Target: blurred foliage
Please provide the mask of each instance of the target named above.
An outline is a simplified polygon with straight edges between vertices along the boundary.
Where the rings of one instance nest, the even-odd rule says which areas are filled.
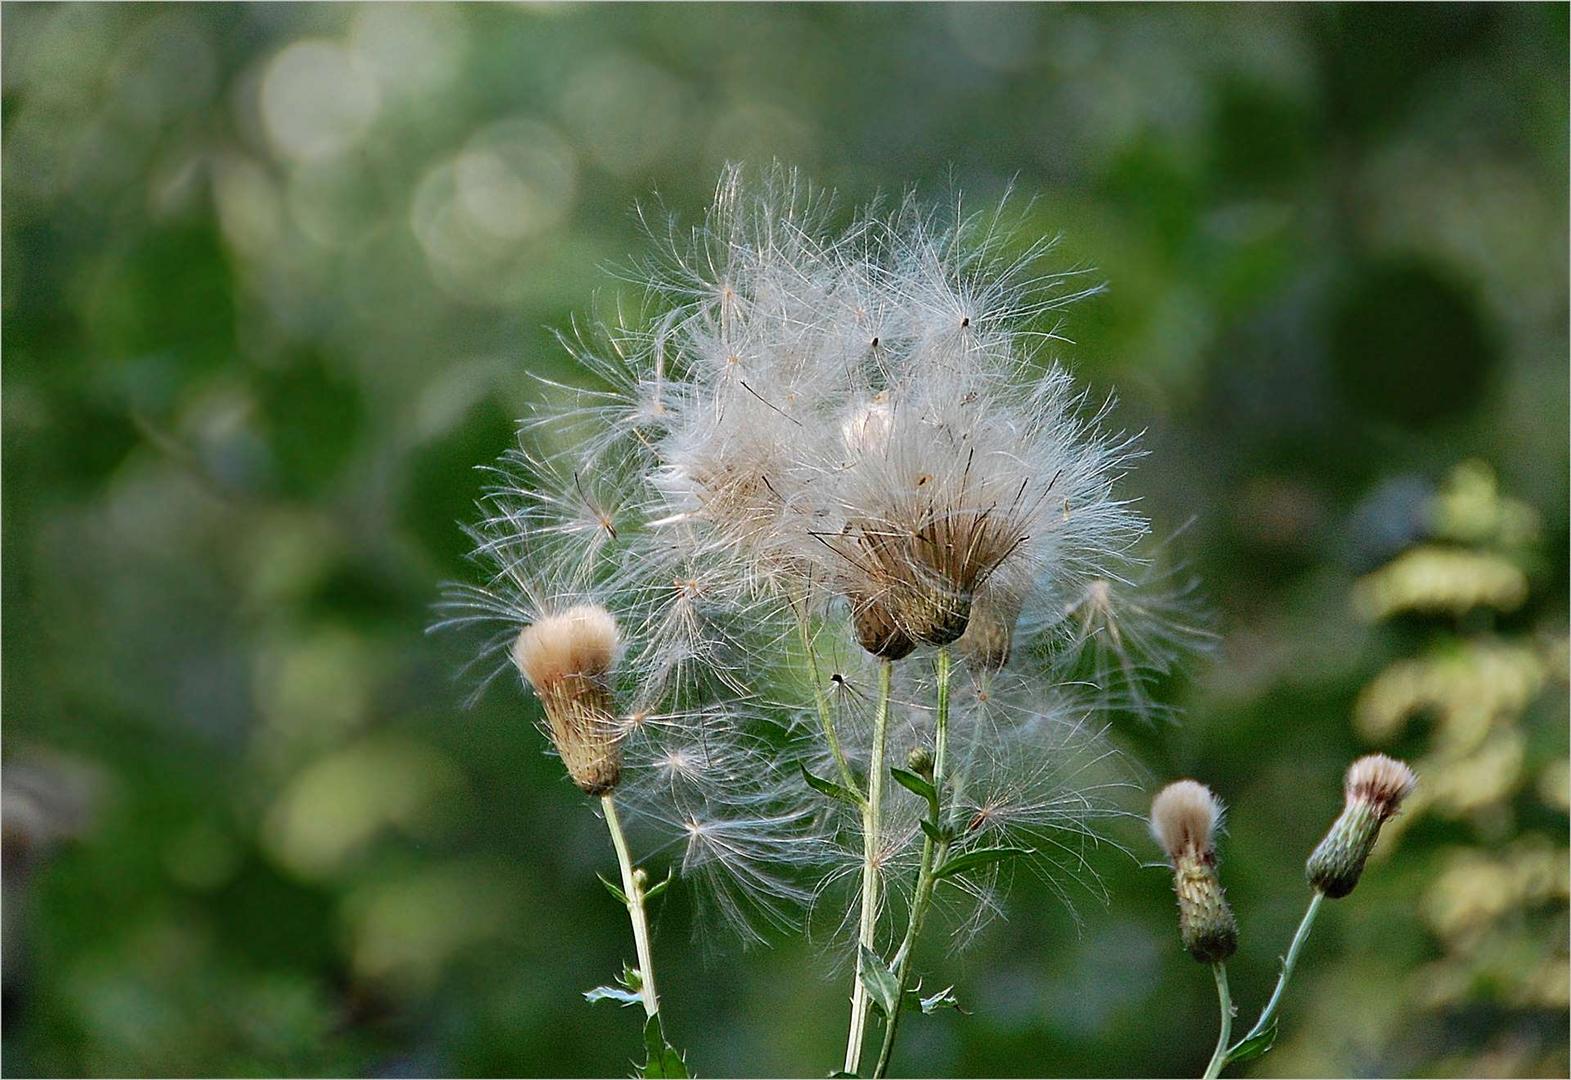
[[[1163,689],[1187,717],[1180,726],[1120,721],[1118,735],[1152,780],[1197,775],[1232,806],[1223,872],[1242,926],[1233,989],[1246,1014],[1263,1000],[1305,897],[1301,862],[1339,806],[1342,768],[1368,744],[1413,757],[1426,792],[1356,894],[1322,915],[1283,1014],[1283,1041],[1256,1074],[1566,1075],[1567,26],[1564,6],[583,6],[27,5],[3,7],[3,568],[6,1069],[17,1074],[618,1074],[640,1050],[635,1016],[581,1000],[631,953],[622,916],[593,876],[609,862],[597,824],[543,750],[523,695],[498,683],[467,713],[457,644],[423,636],[440,580],[465,574],[461,520],[543,376],[575,379],[550,335],[579,311],[637,297],[636,285],[607,274],[645,247],[632,205],[694,221],[724,160],[791,161],[854,203],[907,186],[991,200],[1012,183],[1066,266],[1094,267],[1110,291],[1068,312],[1072,363],[1148,436],[1132,489],[1170,527],[1206,586],[1226,644],[1206,670]],[[1194,1075],[1215,1032],[1210,978],[1179,951],[1166,875],[1107,848],[1098,866],[1113,900],[1068,915],[1045,887],[1021,881],[1003,921],[941,969],[967,1011],[912,1019],[895,1070],[920,1075]],[[843,1044],[844,980],[817,945],[789,939],[739,957],[675,887],[662,899],[656,932],[669,1029],[700,1074],[822,1074]],[[1118,838],[1148,853],[1135,821]]]

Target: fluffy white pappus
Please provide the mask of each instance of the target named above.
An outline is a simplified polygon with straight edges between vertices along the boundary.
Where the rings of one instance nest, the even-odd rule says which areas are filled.
[[[566,678],[605,679],[614,667],[620,639],[616,621],[609,611],[597,604],[580,604],[545,616],[523,629],[516,640],[512,652],[514,662],[527,681],[538,689]]]
[[[1208,787],[1195,781],[1186,779],[1169,784],[1153,800],[1150,818],[1152,835],[1173,863],[1184,857],[1213,858],[1215,850],[1215,834],[1222,824],[1224,811],[1222,803]]]
[[[522,627],[578,603],[601,602],[617,620],[622,641],[614,678],[624,768],[617,797],[661,836],[729,921],[789,923],[793,912],[852,877],[862,856],[861,815],[804,783],[801,768],[838,784],[842,762],[865,788],[878,660],[958,643],[949,773],[961,847],[1000,835],[1041,855],[1036,864],[1079,875],[1105,781],[1096,733],[1045,684],[1015,671],[1078,642],[1064,631],[1072,602],[1099,582],[1132,580],[1130,552],[1147,525],[1116,485],[1138,452],[1055,361],[1058,309],[1091,291],[1081,273],[1042,270],[1051,241],[1024,242],[1006,203],[990,214],[927,210],[917,198],[841,216],[831,197],[778,168],[749,183],[740,169],[727,170],[705,223],[681,239],[672,225],[662,258],[631,276],[645,291],[641,306],[561,338],[586,381],[544,382],[541,406],[523,423],[522,446],[499,464],[472,534],[488,580],[450,593],[445,624],[490,627],[480,658],[501,660]],[[934,684],[923,654],[898,666],[886,766],[932,742]],[[921,800],[890,783],[876,860],[890,898],[908,886],[922,843]],[[954,878],[954,885],[989,910],[1004,884],[996,874]],[[839,728],[844,759],[830,753],[817,700]]]
[[[1348,804],[1363,802],[1372,807],[1381,821],[1385,821],[1397,813],[1401,805],[1417,786],[1417,776],[1410,767],[1403,762],[1383,754],[1371,754],[1357,759],[1348,769],[1345,781],[1345,791]]]
[[[1211,626],[1211,615],[1198,594],[1200,583],[1181,566],[1168,560],[1169,541],[1163,541],[1151,555],[1139,558],[1123,577],[1100,576],[1080,581],[1049,610],[1033,612],[1026,621],[1033,624],[1032,638],[1039,644],[1034,659],[1048,663],[1065,681],[1078,681],[1095,690],[1107,710],[1131,714],[1146,720],[1171,717],[1173,711],[1153,694],[1156,685],[1181,665],[1212,651],[1220,639]]]
[[[951,856],[982,848],[1005,847],[1014,851],[1007,861],[980,864],[945,881],[933,896],[952,924],[974,933],[996,916],[1016,874],[1028,873],[1043,881],[1072,917],[1077,917],[1077,902],[1105,900],[1105,890],[1091,858],[1098,850],[1120,847],[1102,831],[1111,819],[1124,815],[1119,802],[1132,788],[1126,766],[1088,707],[1072,696],[1029,676],[1003,672],[978,681],[957,678],[952,688],[947,743],[944,822],[954,837]],[[863,818],[856,806],[820,796],[817,823],[829,861],[820,876],[811,925],[816,935],[843,939],[856,934],[856,905],[846,903],[859,884],[864,850]],[[919,863],[925,836],[920,824],[927,812],[926,801],[886,778],[874,866],[880,879],[881,921],[896,929]],[[925,664],[897,666],[884,757],[886,767],[909,768],[913,752],[935,750],[934,686]],[[855,776],[868,775],[877,669],[872,665],[834,674],[830,699],[837,730]],[[818,775],[833,781],[837,763],[821,748],[807,766]],[[803,716],[804,729],[816,724],[816,718]]]

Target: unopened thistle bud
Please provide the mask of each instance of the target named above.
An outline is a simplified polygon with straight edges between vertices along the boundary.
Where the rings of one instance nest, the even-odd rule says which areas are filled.
[[[521,631],[512,649],[513,660],[542,702],[553,742],[573,782],[588,795],[602,795],[616,787],[621,769],[620,730],[616,722],[610,679],[618,644],[618,628],[612,615],[599,605],[580,605],[543,618]]]
[[[935,761],[932,751],[926,747],[916,747],[909,752],[906,762],[906,768],[910,771],[917,774],[931,783],[935,774]]]
[[[1174,872],[1174,886],[1179,908],[1181,937],[1184,947],[1198,962],[1217,963],[1232,955],[1237,946],[1237,926],[1217,876],[1215,833],[1222,816],[1222,806],[1208,787],[1191,780],[1182,780],[1166,786],[1152,803],[1151,832],[1166,853]]]
[[[1313,887],[1332,900],[1348,895],[1357,884],[1384,822],[1394,816],[1417,782],[1416,776],[1406,764],[1384,755],[1376,754],[1360,758],[1351,765],[1345,777],[1345,809],[1306,862],[1306,876]]]

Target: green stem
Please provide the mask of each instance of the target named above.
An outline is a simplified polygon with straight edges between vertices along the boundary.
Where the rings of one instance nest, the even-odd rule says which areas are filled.
[[[936,883],[936,871],[945,861],[950,846],[947,839],[937,843],[929,836],[925,836],[916,890],[912,900],[906,932],[893,960],[897,982],[894,1011],[887,1017],[879,1056],[873,1075],[875,1079],[886,1075],[899,1025],[905,992],[909,983],[914,946],[922,930]],[[951,661],[948,649],[940,649],[937,655],[937,706],[935,730],[933,785],[937,796],[933,825],[944,835],[942,804],[946,765]]]
[[[796,610],[800,638],[806,657],[820,723],[838,770],[842,785],[860,800],[864,798],[860,787],[855,780],[839,740],[828,699],[821,680],[816,651],[803,602]]]
[[[1228,1045],[1231,1034],[1233,1013],[1225,965],[1221,962],[1217,962],[1212,965],[1218,992],[1220,1012],[1220,1026],[1219,1035],[1214,1052],[1203,1076],[1203,1080],[1216,1080],[1227,1061]]]
[[[1244,1044],[1265,1032],[1274,1021],[1285,989],[1294,971],[1299,954],[1310,932],[1319,909],[1324,899],[1324,894],[1316,889],[1296,931],[1283,962],[1282,970],[1271,997],[1255,1023],[1242,1040],[1227,1050],[1230,1059]]]
[[[879,836],[887,726],[892,680],[892,662],[885,660],[879,666],[879,690],[874,719],[873,741],[868,777],[868,793],[863,803],[864,853],[858,952],[844,1071],[853,1074],[858,1072],[870,1005],[863,974],[863,954],[875,950],[879,891]]]
[[[601,799],[607,825],[617,854],[626,904],[632,926],[639,969],[640,990],[646,1014],[655,1018],[659,1009],[645,905],[645,875],[634,867],[611,793],[606,793]]]

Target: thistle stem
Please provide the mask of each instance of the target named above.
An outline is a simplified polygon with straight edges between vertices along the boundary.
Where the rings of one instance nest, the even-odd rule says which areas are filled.
[[[796,609],[800,639],[807,659],[819,720],[838,770],[842,785],[860,800],[864,798],[861,789],[854,778],[838,737],[828,699],[824,690],[818,665],[817,655],[804,606]]]
[[[1255,1023],[1240,1042],[1229,1048],[1223,1064],[1241,1049],[1244,1044],[1265,1032],[1274,1023],[1279,1005],[1287,985],[1294,971],[1299,954],[1309,934],[1325,895],[1316,889],[1296,931],[1282,965],[1282,970],[1271,997]]]
[[[885,660],[879,665],[879,689],[874,718],[873,742],[869,767],[867,796],[863,803],[864,853],[858,952],[844,1071],[853,1074],[858,1072],[870,1005],[863,973],[863,955],[874,950],[876,941],[879,883],[878,872],[879,834],[887,727],[892,681],[892,662]]]
[[[1220,1015],[1220,1027],[1218,1039],[1214,1052],[1203,1076],[1203,1080],[1216,1080],[1227,1061],[1229,1039],[1231,1035],[1233,1012],[1225,965],[1222,961],[1212,965],[1218,992]]]
[[[912,900],[906,932],[893,960],[897,983],[894,1011],[887,1017],[879,1056],[873,1075],[875,1079],[886,1076],[898,1028],[904,996],[910,977],[910,970],[914,947],[923,927],[936,881],[936,871],[945,861],[950,846],[947,838],[937,843],[924,831],[924,842],[916,889]],[[937,704],[935,731],[933,785],[937,801],[933,824],[944,835],[942,803],[946,764],[951,660],[948,649],[940,649],[937,655]]]
[[[601,799],[608,830],[617,854],[626,904],[632,927],[639,970],[640,991],[646,1013],[650,1018],[658,1015],[659,1005],[650,945],[650,937],[645,907],[644,875],[633,866],[628,847],[611,793],[606,793]]]

